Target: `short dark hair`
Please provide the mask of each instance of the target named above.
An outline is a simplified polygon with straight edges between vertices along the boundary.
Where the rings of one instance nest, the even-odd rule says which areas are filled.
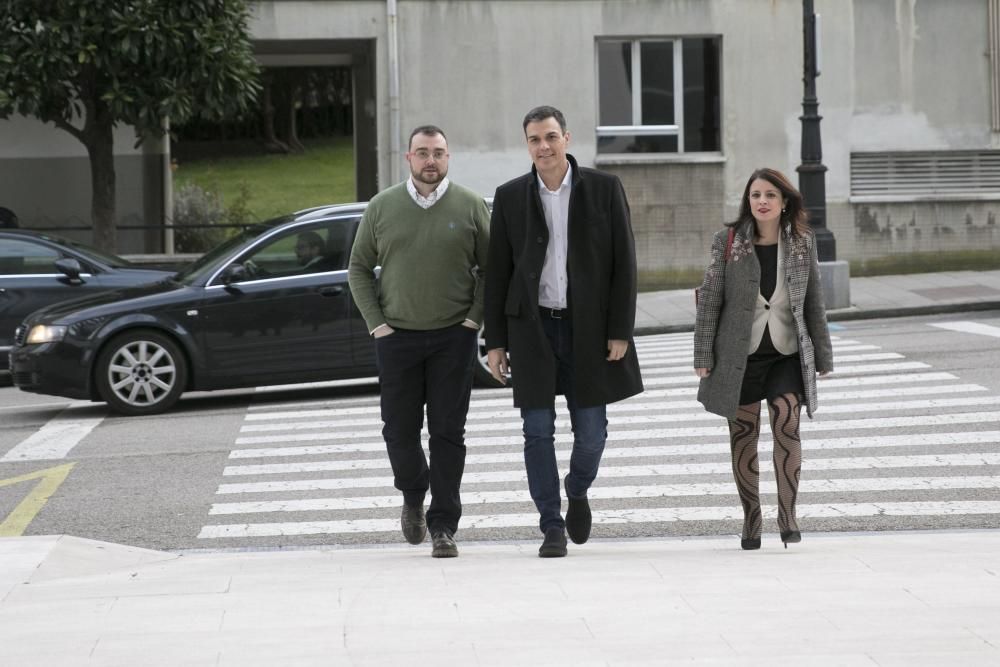
[[[412,145],[412,141],[414,137],[420,134],[428,136],[441,135],[447,143],[447,137],[443,131],[438,127],[434,125],[422,125],[414,128],[409,137],[408,144],[408,150]]]
[[[321,236],[316,231],[306,231],[299,234],[296,241],[306,244],[306,245],[317,249],[321,252],[325,249],[325,244]]]
[[[524,118],[522,128],[526,133],[526,128],[529,123],[542,121],[548,118],[555,118],[564,134],[566,131],[566,121],[562,112],[556,108],[551,106],[544,105],[538,106],[529,111]]]

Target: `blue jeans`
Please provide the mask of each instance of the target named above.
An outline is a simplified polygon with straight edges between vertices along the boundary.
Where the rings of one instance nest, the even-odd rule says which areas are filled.
[[[581,408],[576,405],[573,395],[572,330],[569,318],[553,319],[542,315],[542,325],[552,349],[557,367],[557,391],[561,390],[566,396],[574,438],[566,487],[567,497],[578,498],[585,497],[597,473],[607,437],[606,405]],[[540,515],[539,527],[543,533],[552,527],[565,528],[565,522],[561,514],[560,482],[554,442],[556,412],[553,408],[521,409],[525,442],[524,456],[530,494]]]

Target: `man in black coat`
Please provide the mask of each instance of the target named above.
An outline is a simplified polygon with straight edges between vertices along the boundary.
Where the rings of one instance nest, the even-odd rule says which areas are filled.
[[[521,409],[525,438],[524,456],[531,496],[539,512],[544,540],[538,554],[543,557],[566,556],[566,532],[577,545],[588,541],[592,517],[586,494],[596,476],[607,436],[606,405],[642,392],[641,376],[632,342],[637,295],[634,241],[626,198],[618,177],[581,166],[566,152],[570,137],[563,114],[551,106],[532,109],[523,120],[523,129],[533,164],[532,172],[499,186],[494,197],[485,298],[485,326],[489,366],[494,377],[503,382],[512,368],[515,406]],[[567,477],[564,481],[568,508],[564,522],[560,512],[560,484],[554,444],[556,394],[565,394],[575,438]]]

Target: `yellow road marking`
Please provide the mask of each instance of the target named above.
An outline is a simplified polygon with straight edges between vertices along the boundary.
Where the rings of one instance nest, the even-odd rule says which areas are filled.
[[[29,493],[7,517],[0,525],[0,537],[20,536],[68,475],[76,463],[69,463],[58,466],[25,474],[17,477],[0,480],[0,487],[7,486],[35,479],[39,480]]]

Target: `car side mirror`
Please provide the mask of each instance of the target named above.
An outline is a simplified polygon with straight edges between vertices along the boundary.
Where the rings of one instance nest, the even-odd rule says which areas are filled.
[[[82,282],[81,275],[83,269],[79,261],[73,258],[60,258],[55,263],[55,267],[62,273],[72,280]]]
[[[248,275],[246,269],[240,264],[231,264],[226,267],[220,275],[221,282],[225,285],[228,286],[232,284],[242,282],[248,279]]]

